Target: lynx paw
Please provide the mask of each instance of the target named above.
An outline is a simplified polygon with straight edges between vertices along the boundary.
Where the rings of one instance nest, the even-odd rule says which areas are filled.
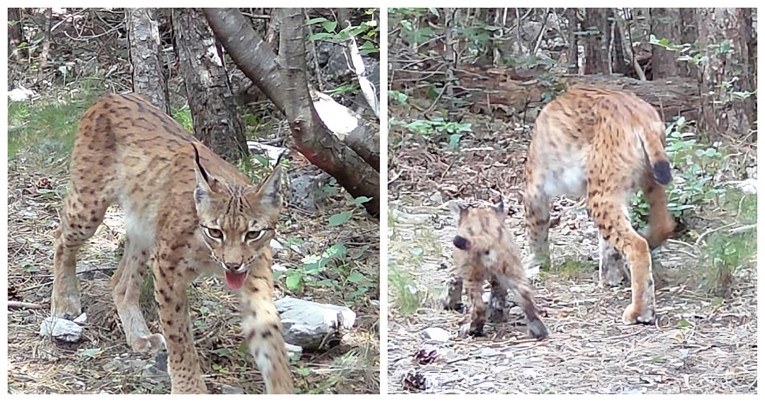
[[[148,336],[143,336],[138,338],[132,342],[131,347],[135,352],[153,355],[157,354],[161,350],[166,349],[166,343],[163,335],[159,334],[152,334]]]
[[[655,321],[655,312],[653,308],[646,305],[640,311],[633,303],[628,306],[625,310],[623,316],[623,322],[626,324],[653,324]]]

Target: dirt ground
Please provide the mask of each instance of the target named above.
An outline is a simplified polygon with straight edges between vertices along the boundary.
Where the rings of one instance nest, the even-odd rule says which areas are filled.
[[[519,191],[522,180],[522,163],[530,132],[507,123],[489,122],[475,124],[457,154],[396,127],[391,131],[391,158],[389,220],[389,270],[400,270],[414,279],[407,289],[425,299],[414,314],[404,315],[397,306],[395,285],[389,278],[388,393],[407,393],[757,393],[757,278],[754,269],[738,271],[729,296],[724,299],[709,296],[687,279],[698,261],[682,241],[669,241],[655,253],[657,323],[653,326],[630,326],[622,324],[621,315],[631,296],[628,288],[602,289],[597,286],[597,234],[582,204],[576,200],[557,199],[552,210],[554,225],[550,234],[554,266],[581,267],[540,273],[533,281],[538,293],[536,299],[552,336],[537,343],[526,336],[524,318],[517,308],[512,309],[510,323],[487,325],[485,338],[461,338],[457,331],[466,314],[443,310],[437,301],[452,265],[451,255],[454,224],[446,203],[454,197],[496,198],[500,190],[512,210],[507,220],[525,257],[527,253]],[[448,332],[448,341],[425,340],[424,330],[437,327]]]
[[[9,301],[30,303],[22,308],[14,307],[9,310],[9,393],[168,393],[171,387],[166,369],[166,355],[148,356],[135,353],[127,346],[112,299],[109,280],[119,261],[124,230],[121,210],[115,207],[109,210],[103,225],[79,254],[78,267],[83,305],[88,317],[82,340],[76,344],[67,344],[40,337],[38,333],[42,320],[49,315],[52,278],[52,231],[58,225],[57,210],[66,187],[66,164],[56,161],[47,167],[32,163],[38,157],[21,153],[9,163],[9,227],[14,235],[9,237]],[[289,295],[319,302],[349,306],[357,315],[355,326],[339,346],[326,351],[303,354],[299,361],[292,362],[295,385],[300,393],[379,393],[379,304],[373,294],[358,304],[351,304],[343,299],[350,289],[339,293],[308,285],[306,291],[296,294],[283,289],[283,279],[277,286],[277,298]],[[195,342],[200,355],[209,391],[213,393],[263,393],[263,382],[252,358],[240,350],[243,338],[240,332],[237,295],[230,293],[218,278],[200,278],[193,284],[190,293]],[[275,263],[283,267],[300,267],[304,255],[320,253],[335,242],[346,242],[350,253],[364,246],[369,247],[355,263],[363,267],[368,276],[376,277],[379,265],[379,231],[377,222],[357,214],[343,226],[327,229],[326,222],[328,217],[346,207],[345,201],[339,197],[322,206],[319,213],[310,214],[295,210],[285,213],[277,235],[279,241],[294,237],[303,239],[301,254],[286,248],[275,252]],[[160,332],[151,290],[142,303],[151,331]]]

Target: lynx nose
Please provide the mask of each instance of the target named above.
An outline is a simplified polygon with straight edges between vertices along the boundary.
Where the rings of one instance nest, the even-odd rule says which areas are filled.
[[[458,235],[453,239],[453,243],[455,247],[462,250],[466,250],[468,248],[468,244],[469,244],[468,240]]]
[[[241,270],[240,269],[242,265],[241,263],[225,263],[225,268],[229,271],[235,272],[239,270]]]

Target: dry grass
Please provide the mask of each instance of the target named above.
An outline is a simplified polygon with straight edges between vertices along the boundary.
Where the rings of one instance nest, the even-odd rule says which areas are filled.
[[[120,239],[124,233],[121,212],[116,208],[110,209],[103,225],[80,253],[78,265],[83,305],[89,318],[83,338],[78,344],[68,345],[38,336],[40,324],[49,313],[52,278],[52,231],[57,225],[57,211],[66,186],[66,163],[45,164],[34,148],[20,144],[9,164],[9,227],[13,235],[9,237],[9,299],[38,304],[40,308],[14,308],[9,313],[9,393],[169,393],[169,377],[162,371],[163,359],[134,353],[127,346],[111,296],[109,278],[119,261]],[[327,351],[303,354],[299,361],[292,363],[297,387],[300,393],[379,393],[379,305],[373,292],[353,300],[346,300],[345,295],[354,289],[333,289],[309,286],[297,295],[287,291],[279,281],[277,298],[286,294],[320,302],[347,305],[357,313],[356,325],[339,346]],[[239,351],[243,338],[239,332],[238,300],[217,278],[199,278],[190,291],[194,336],[210,392],[219,393],[230,387],[237,387],[248,393],[263,393],[263,385],[259,372],[249,356]],[[349,249],[369,247],[355,263],[369,278],[379,278],[379,231],[377,222],[358,213],[343,226],[332,228],[326,226],[327,217],[345,208],[344,194],[326,200],[319,213],[307,214],[297,211],[285,213],[283,222],[287,222],[279,231],[279,239],[294,237],[302,239],[301,254],[286,249],[277,253],[275,261],[289,269],[300,267],[303,255],[318,254],[335,242],[346,242]],[[151,330],[160,332],[150,296],[145,311]]]
[[[469,136],[458,153],[449,153],[439,145],[396,129],[389,143],[408,143],[391,151],[391,197],[397,200],[390,202],[389,261],[412,281],[410,291],[424,295],[412,315],[401,310],[401,284],[390,283],[388,393],[755,393],[757,389],[757,282],[755,261],[749,260],[736,273],[727,298],[712,297],[699,286],[698,250],[689,250],[687,242],[669,242],[653,257],[657,267],[657,324],[653,326],[628,326],[621,324],[621,314],[630,301],[629,288],[602,289],[597,286],[597,240],[593,226],[580,203],[564,199],[555,201],[551,237],[553,264],[560,269],[542,273],[535,281],[537,301],[544,312],[552,337],[539,343],[526,338],[523,315],[512,311],[511,323],[487,325],[487,338],[463,339],[456,334],[465,314],[443,311],[436,301],[451,266],[453,222],[443,203],[454,197],[497,198],[491,187],[501,190],[514,210],[522,212],[518,191],[522,178],[522,161],[529,135],[509,124],[477,122],[472,130],[481,134]],[[507,221],[525,255],[526,247],[522,213],[514,213]],[[422,331],[432,326],[447,330],[451,338],[443,344],[423,339]],[[425,380],[425,390],[405,389],[404,378],[419,373]],[[437,358],[424,365],[412,356],[422,350],[436,350]],[[717,225],[728,216],[718,215],[711,219],[701,218],[697,224]],[[705,228],[695,227],[700,234]]]

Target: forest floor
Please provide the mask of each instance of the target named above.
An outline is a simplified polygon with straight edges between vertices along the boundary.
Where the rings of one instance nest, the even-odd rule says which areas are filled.
[[[170,385],[162,355],[157,358],[136,353],[128,347],[112,300],[109,278],[118,265],[124,228],[120,208],[110,207],[103,225],[79,253],[78,268],[83,305],[88,317],[82,340],[76,344],[64,344],[39,336],[40,323],[49,315],[52,278],[53,232],[58,223],[58,209],[66,192],[69,153],[79,118],[97,95],[97,90],[74,84],[33,101],[9,104],[9,210],[8,281],[9,301],[32,304],[10,308],[8,313],[9,365],[8,380],[10,393],[169,393]],[[306,352],[292,365],[297,393],[379,393],[379,302],[375,292],[379,278],[379,223],[358,210],[342,225],[329,227],[327,221],[330,216],[349,209],[346,193],[333,186],[316,214],[294,210],[285,213],[276,238],[284,243],[291,241],[299,245],[299,253],[289,247],[276,251],[275,263],[288,273],[302,272],[305,257],[321,255],[332,244],[345,243],[349,252],[345,260],[333,262],[347,271],[361,273],[364,280],[353,282],[339,276],[339,270],[331,269],[334,276],[323,282],[324,286],[310,284],[293,292],[285,288],[283,275],[276,282],[276,299],[287,295],[319,302],[347,306],[357,314],[355,325],[338,346],[319,352]],[[194,338],[209,391],[213,393],[263,393],[263,382],[252,358],[239,350],[243,340],[239,328],[238,297],[227,289],[217,277],[195,280],[190,293]],[[142,295],[142,306],[151,330],[160,332],[151,288]]]
[[[529,128],[517,123],[490,121],[484,116],[465,114],[461,124],[472,123],[471,131],[464,132],[457,148],[448,148],[449,133],[416,134],[394,121],[390,132],[388,262],[389,281],[388,393],[757,393],[757,295],[756,250],[756,195],[745,196],[731,188],[729,194],[741,200],[725,206],[697,206],[679,238],[667,241],[655,254],[657,323],[651,327],[622,325],[621,316],[630,299],[630,288],[601,289],[597,284],[597,234],[580,201],[558,198],[552,207],[553,225],[550,234],[553,267],[533,277],[537,301],[552,336],[538,343],[526,337],[524,317],[513,307],[509,323],[487,325],[485,338],[460,337],[457,330],[467,315],[442,309],[438,300],[452,265],[454,222],[446,204],[453,198],[468,197],[496,200],[500,190],[511,210],[507,221],[525,258],[527,253],[520,192],[523,181],[523,163],[530,136]],[[740,257],[724,296],[714,296],[705,284],[714,283],[715,270],[707,261],[718,260],[710,245],[721,238],[735,236],[735,227],[745,231],[744,240],[724,250]],[[413,129],[424,126],[413,108],[392,105],[391,116]],[[424,332],[435,327],[447,331],[448,339],[426,339]]]

